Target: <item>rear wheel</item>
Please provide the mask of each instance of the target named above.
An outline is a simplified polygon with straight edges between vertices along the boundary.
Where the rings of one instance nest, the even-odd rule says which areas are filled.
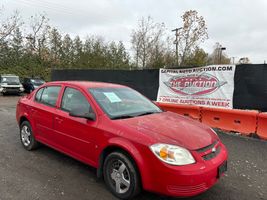
[[[110,154],[109,154],[105,160],[103,170],[104,168],[104,179],[107,186],[112,193],[117,197],[121,199],[128,199],[132,198],[137,195],[141,191],[141,187],[139,175],[137,170],[133,162],[125,154],[118,152],[114,152]]]
[[[25,121],[21,123],[20,128],[20,136],[21,142],[24,148],[29,151],[32,150],[36,149],[39,145],[39,143],[35,140],[30,123],[27,121]]]

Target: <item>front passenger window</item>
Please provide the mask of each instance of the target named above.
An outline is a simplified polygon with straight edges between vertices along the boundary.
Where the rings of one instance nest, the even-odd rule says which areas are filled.
[[[38,90],[35,96],[35,101],[40,102],[41,100],[42,93],[44,89],[45,88],[42,88]]]
[[[45,88],[44,89],[44,90],[41,97],[41,101],[40,102],[47,105],[55,107],[56,105],[56,104],[60,90],[60,86],[49,86]]]
[[[69,112],[73,110],[78,110],[76,109],[86,112],[84,113],[90,112],[91,107],[88,101],[85,97],[79,90],[72,88],[67,87],[64,92],[63,99],[62,97],[61,109],[66,111]]]

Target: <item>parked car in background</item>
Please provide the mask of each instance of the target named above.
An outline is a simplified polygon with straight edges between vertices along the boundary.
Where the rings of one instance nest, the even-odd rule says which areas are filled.
[[[20,139],[23,146],[26,150],[32,150],[38,147],[39,143],[45,144],[72,157],[96,168],[98,177],[103,177],[108,188],[115,196],[121,199],[129,199],[138,194],[142,189],[170,196],[176,196],[180,197],[197,195],[207,190],[215,184],[227,169],[227,150],[213,130],[207,126],[172,112],[164,111],[148,99],[136,91],[128,87],[115,84],[92,82],[68,81],[70,82],[53,82],[47,83],[37,89],[30,94],[20,99],[17,105],[16,117],[20,128]]]
[[[24,90],[23,86],[22,85],[18,76],[10,74],[5,74],[7,75],[0,75],[0,93],[2,93],[4,95],[9,93],[10,94],[19,94],[23,92]]]
[[[30,93],[36,89],[37,88],[44,84],[46,82],[43,79],[39,78],[24,78],[23,83],[22,83],[25,90],[25,92]]]

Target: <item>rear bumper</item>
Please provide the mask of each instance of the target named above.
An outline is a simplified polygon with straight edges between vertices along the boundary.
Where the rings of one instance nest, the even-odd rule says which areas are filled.
[[[188,197],[197,195],[207,190],[213,186],[219,179],[218,174],[218,168],[227,160],[228,154],[226,148],[221,144],[222,149],[219,155],[212,159],[208,161],[204,161],[197,158],[197,160],[195,164],[184,166],[173,166],[163,163],[160,161],[157,166],[151,169],[150,179],[150,183],[146,185],[146,190],[153,192],[158,193],[169,196],[180,197]],[[155,163],[152,165],[155,166]]]

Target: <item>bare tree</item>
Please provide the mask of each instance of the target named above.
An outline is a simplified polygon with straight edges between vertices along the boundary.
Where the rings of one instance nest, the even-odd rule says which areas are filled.
[[[179,30],[177,33],[177,37],[179,48],[179,57],[181,58],[180,62],[180,66],[181,65],[185,64],[185,60],[197,49],[198,45],[208,39],[208,36],[206,23],[203,17],[198,15],[198,12],[194,10],[189,10],[184,13],[182,17],[183,21],[183,26]]]
[[[164,36],[165,26],[163,23],[155,23],[151,17],[146,17],[148,18],[142,18],[139,21],[137,30],[133,30],[131,37],[132,49],[134,50],[136,66],[139,67],[141,66],[143,68],[147,67],[148,61],[151,57],[159,55],[159,53],[163,36]]]
[[[243,57],[239,59],[238,64],[251,64],[250,59],[247,57]]]
[[[223,52],[223,48],[224,49],[220,43],[218,42],[216,43],[215,43],[213,52],[209,55],[209,64],[230,64],[230,58],[228,58],[227,54]]]
[[[29,48],[32,54],[38,53],[39,57],[41,57],[42,51],[44,49],[45,45],[45,41],[48,39],[49,35],[50,27],[48,24],[49,19],[43,14],[41,14],[37,15],[31,16],[30,21],[30,32],[26,37],[27,41],[28,39]]]
[[[0,43],[2,43],[8,36],[12,35],[13,31],[17,28],[22,24],[19,18],[19,14],[16,10],[13,15],[7,18],[1,20],[0,23]],[[0,18],[2,18],[3,12],[4,12],[3,9],[4,8],[0,9]]]

